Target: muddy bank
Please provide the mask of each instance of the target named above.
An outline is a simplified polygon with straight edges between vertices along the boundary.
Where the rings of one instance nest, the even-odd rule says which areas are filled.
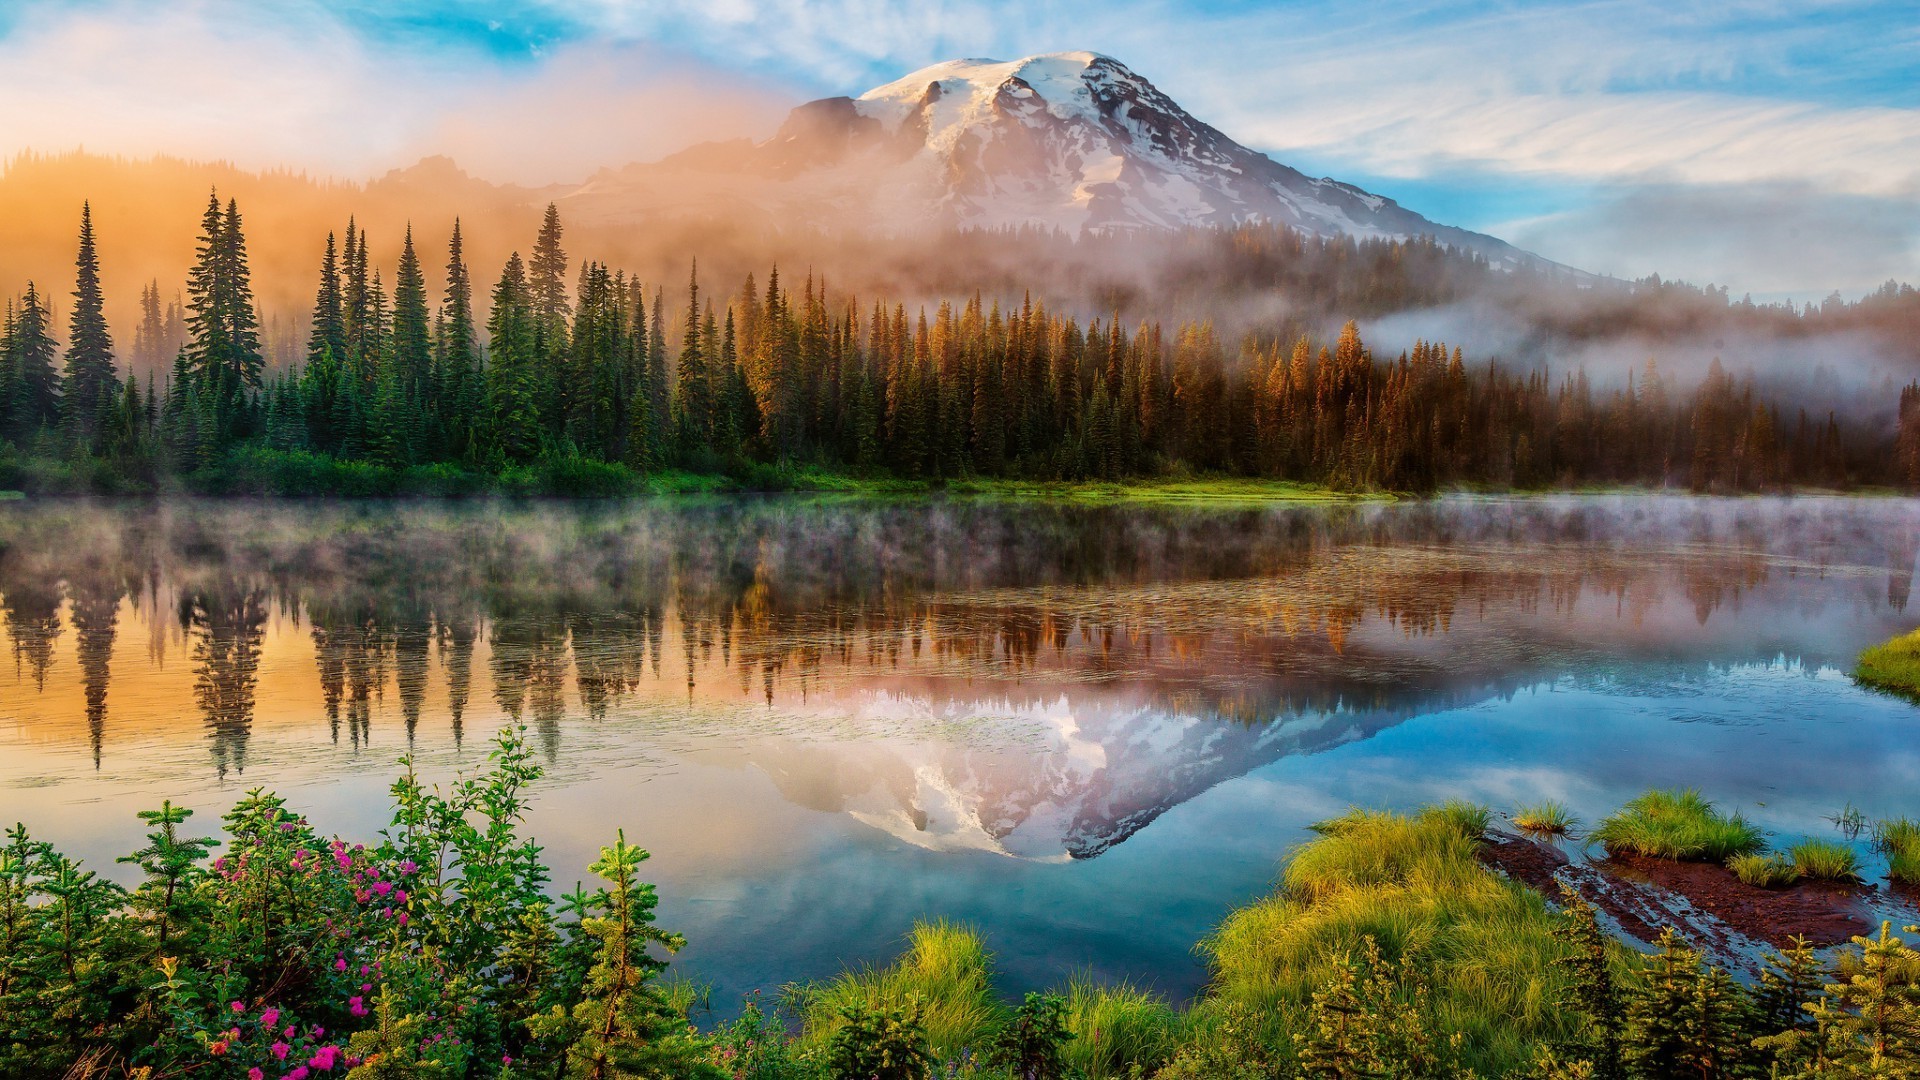
[[[1617,934],[1651,945],[1664,927],[1672,926],[1689,945],[1707,952],[1714,963],[1734,969],[1754,970],[1769,949],[1784,949],[1801,936],[1817,947],[1837,945],[1872,931],[1882,918],[1920,918],[1911,895],[1883,893],[1869,886],[1806,882],[1778,890],[1747,886],[1722,866],[1618,855],[1592,860],[1570,855],[1556,845],[1496,830],[1479,851],[1479,861],[1557,901],[1565,885],[1573,888]]]

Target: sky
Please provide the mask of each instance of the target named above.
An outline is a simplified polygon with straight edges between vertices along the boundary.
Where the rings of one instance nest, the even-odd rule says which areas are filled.
[[[1657,272],[1768,299],[1855,295],[1889,278],[1920,281],[1920,24],[1911,1],[1605,0],[1578,3],[1248,2],[1241,0],[453,0],[0,0],[0,153],[85,149],[137,157],[161,153],[361,179],[442,152],[488,180],[578,182],[600,167],[652,159],[704,138],[770,134],[790,106],[815,97],[857,93],[943,59],[1090,49],[1119,58],[1228,136],[1307,172],[1357,183],[1445,223],[1486,231],[1580,268],[1634,278]]]

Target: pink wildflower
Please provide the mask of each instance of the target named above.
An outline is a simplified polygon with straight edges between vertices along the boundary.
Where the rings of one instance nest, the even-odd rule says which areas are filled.
[[[280,1011],[276,1008],[270,1008],[264,1009],[261,1015],[260,1023],[263,1028],[270,1029],[276,1024],[280,1016]]]
[[[247,1076],[247,1080],[265,1080],[265,1075],[263,1070],[256,1066],[249,1069]]]
[[[333,1046],[323,1046],[317,1050],[308,1063],[315,1071],[330,1071],[336,1062],[339,1052],[338,1048]]]
[[[348,967],[347,962],[343,955],[336,959],[335,970],[341,972],[345,972]]]
[[[237,1000],[230,1002],[230,1009],[235,1013],[244,1013],[246,1010],[242,1001]]]
[[[291,1049],[290,1045],[283,1041],[276,1041],[270,1048],[271,1055],[278,1061],[285,1061]]]
[[[354,996],[349,999],[350,1013],[355,1017],[363,1017],[367,1015],[367,1010],[363,1003],[363,998],[359,996]]]

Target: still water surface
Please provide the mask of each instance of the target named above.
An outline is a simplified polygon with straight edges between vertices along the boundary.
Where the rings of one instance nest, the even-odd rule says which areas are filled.
[[[524,723],[549,770],[530,823],[566,885],[619,828],[651,850],[663,924],[690,939],[676,966],[711,984],[722,1009],[746,992],[890,957],[915,918],[950,917],[984,929],[1012,991],[1084,972],[1190,995],[1205,977],[1191,946],[1233,906],[1260,895],[1307,824],[1353,805],[1403,807],[1459,796],[1501,807],[1552,796],[1593,820],[1650,785],[1695,785],[1786,838],[1833,833],[1825,819],[1850,801],[1873,815],[1920,814],[1920,709],[1857,689],[1844,674],[1858,650],[1916,623],[1906,607],[1920,541],[1920,502],[1880,499],[1716,500],[1618,497],[1245,510],[774,499],[606,506],[286,503],[13,504],[0,508],[0,607],[13,670],[0,669],[0,821],[20,821],[102,871],[139,836],[134,811],[170,798],[214,819],[246,788],[276,788],[325,830],[365,838],[382,825],[395,759],[410,751],[434,779],[478,766],[501,724]]]

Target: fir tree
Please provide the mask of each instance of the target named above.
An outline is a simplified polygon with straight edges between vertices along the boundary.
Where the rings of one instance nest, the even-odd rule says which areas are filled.
[[[108,412],[117,403],[121,386],[115,363],[111,338],[104,315],[97,254],[89,204],[83,204],[74,305],[69,317],[69,339],[62,381],[61,406],[69,435],[78,445],[92,447],[109,420]]]

